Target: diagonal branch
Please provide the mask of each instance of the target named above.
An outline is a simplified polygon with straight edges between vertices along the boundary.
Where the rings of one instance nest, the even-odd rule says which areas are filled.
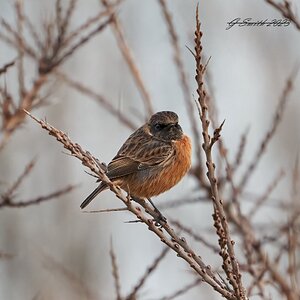
[[[291,3],[287,0],[284,0],[283,3],[278,3],[273,0],[265,0],[265,1],[279,11],[284,17],[289,19],[296,27],[299,31],[300,29],[300,20],[298,20],[296,16],[291,7]]]
[[[6,202],[10,202],[13,199],[14,195],[14,194],[23,181],[29,174],[32,170],[35,164],[35,159],[33,159],[25,168],[22,174],[18,177],[16,181],[1,197],[4,203]]]
[[[141,75],[141,73],[136,64],[134,58],[132,51],[129,46],[125,38],[124,34],[122,30],[122,26],[117,16],[114,14],[112,25],[113,31],[117,40],[118,45],[127,64],[134,79],[138,89],[142,97],[145,106],[146,112],[148,116],[152,115],[154,110],[153,111],[152,102],[149,93],[147,90]],[[101,0],[102,3],[106,8],[109,13],[112,13],[112,6],[108,0]]]
[[[293,85],[298,70],[292,73],[287,79],[286,84],[279,101],[275,114],[273,118],[271,127],[266,133],[259,147],[252,160],[248,166],[243,176],[239,185],[239,192],[241,192],[247,183],[262,157],[265,152],[267,147],[275,133],[283,117],[288,99],[290,94],[293,89]]]
[[[11,61],[7,63],[3,66],[0,68],[0,75],[7,72],[7,71],[10,67],[14,66],[14,65],[16,61],[17,60],[12,60],[14,61]]]
[[[201,257],[193,250],[185,239],[177,235],[174,229],[170,227],[168,223],[161,222],[161,228],[157,228],[155,218],[157,221],[158,214],[151,206],[144,201],[138,203],[144,208],[144,209],[147,214],[143,213],[140,207],[131,202],[129,196],[127,197],[123,194],[120,188],[109,180],[103,169],[97,160],[87,151],[83,150],[79,144],[72,142],[66,134],[43,121],[35,118],[29,112],[25,112],[40,125],[43,129],[47,130],[49,134],[55,137],[59,142],[63,144],[64,148],[70,151],[71,155],[79,159],[83,165],[89,168],[94,174],[98,176],[100,180],[107,184],[110,189],[126,206],[128,210],[136,216],[139,222],[143,223],[165,244],[174,251],[176,252],[178,256],[185,260],[192,269],[207,283],[215,290],[227,299],[234,300],[240,299],[225,285],[217,279],[210,266],[204,263]],[[149,218],[148,214],[154,218],[154,219]]]
[[[164,258],[170,249],[171,248],[165,247],[153,262],[147,269],[143,276],[141,277],[139,281],[126,298],[125,296],[125,300],[128,300],[137,299],[137,295],[139,291],[144,285],[146,281],[148,278],[157,267],[158,265]]]
[[[197,279],[183,287],[176,291],[171,294],[171,295],[163,297],[157,300],[172,300],[180,296],[181,296],[186,293],[193,288],[200,285],[202,281],[199,279]]]
[[[128,118],[127,118],[125,114],[120,113],[120,111],[111,104],[111,102],[102,95],[97,93],[81,83],[74,80],[65,74],[59,71],[54,72],[58,78],[62,80],[71,87],[78,91],[79,92],[95,100],[106,110],[114,116],[119,120],[126,126],[131,129],[135,130],[138,127]]]

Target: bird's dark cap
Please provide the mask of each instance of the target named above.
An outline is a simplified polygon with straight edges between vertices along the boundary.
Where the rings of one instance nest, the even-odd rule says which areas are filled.
[[[162,112],[158,112],[153,115],[152,116],[149,121],[149,124],[154,124],[159,123],[166,124],[173,123],[177,123],[178,121],[178,115],[175,113],[171,111],[160,111]]]

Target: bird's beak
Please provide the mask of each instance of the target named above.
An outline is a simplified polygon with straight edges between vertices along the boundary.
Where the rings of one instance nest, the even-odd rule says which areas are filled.
[[[169,128],[181,133],[183,133],[183,131],[181,127],[178,123],[172,123],[174,124],[169,124],[168,126]]]

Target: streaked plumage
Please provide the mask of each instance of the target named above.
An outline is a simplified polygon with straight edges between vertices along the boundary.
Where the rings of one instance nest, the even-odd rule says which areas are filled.
[[[131,196],[141,198],[150,198],[158,195],[168,190],[178,183],[190,168],[191,162],[191,143],[189,137],[183,134],[182,130],[178,122],[178,116],[174,112],[166,111],[155,113],[146,124],[135,131],[125,142],[116,155],[108,165],[107,170],[107,176],[116,184],[126,191],[130,193]],[[101,183],[84,201],[80,207],[84,209],[99,193],[107,188],[106,183]]]

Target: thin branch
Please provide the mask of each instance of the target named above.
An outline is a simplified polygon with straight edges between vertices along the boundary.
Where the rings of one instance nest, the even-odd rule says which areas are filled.
[[[40,52],[42,52],[44,47],[43,44],[42,40],[37,32],[35,27],[32,23],[30,17],[26,15],[24,15],[24,24],[27,29],[31,35],[36,46]]]
[[[22,174],[20,175],[16,181],[4,194],[0,195],[2,199],[3,202],[9,202],[13,199],[14,195],[13,195],[16,191],[25,178],[27,177],[32,170],[35,164],[35,159],[33,159],[25,168]]]
[[[286,106],[290,94],[293,89],[293,84],[297,74],[297,71],[291,74],[287,80],[285,87],[279,101],[272,123],[271,128],[268,130],[259,146],[259,147],[253,158],[247,168],[243,176],[239,185],[239,191],[241,192],[246,185],[252,174],[256,168],[260,160],[265,152],[268,145],[271,139],[274,135],[278,127],[281,122]]]
[[[59,27],[60,34],[58,35],[62,37],[62,40],[66,39],[65,38],[66,33],[68,30],[70,23],[72,17],[74,13],[76,5],[77,5],[77,0],[69,0],[69,5],[66,11],[64,19],[59,23],[57,24]]]
[[[18,39],[18,59],[17,63],[18,71],[19,93],[19,101],[21,102],[25,94],[25,87],[24,78],[25,80],[24,73],[24,38],[23,34],[24,20],[23,5],[22,1],[18,0],[17,0],[15,4],[16,13],[17,17],[17,29],[19,38]]]
[[[243,156],[245,151],[245,147],[247,142],[247,138],[249,131],[249,129],[247,129],[242,135],[240,139],[240,143],[239,144],[237,153],[236,153],[234,162],[232,164],[232,172],[235,172],[240,165],[241,165]]]
[[[121,207],[123,208],[117,208],[105,209],[97,210],[87,211],[83,211],[83,213],[97,213],[112,212],[123,211],[127,211],[129,210],[125,207]]]
[[[297,232],[297,227],[299,216],[300,207],[299,204],[299,194],[300,196],[299,189],[300,186],[299,181],[300,177],[299,164],[299,155],[297,155],[292,173],[291,200],[292,207],[296,207],[298,209],[290,209],[289,224],[290,224],[287,228],[286,233],[287,231],[288,255],[288,262],[289,266],[288,268],[288,272],[290,276],[290,281],[292,289],[296,291],[296,293],[300,294],[300,289],[298,284],[299,280],[299,268],[297,267],[298,261],[299,256],[298,255],[299,247],[297,247],[299,240],[299,232]]]
[[[176,200],[169,201],[158,206],[161,209],[171,209],[176,208],[187,205],[192,204],[199,203],[203,203],[204,201],[208,202],[210,198],[207,196],[204,196],[200,197],[188,199],[185,198]]]
[[[171,248],[165,247],[164,247],[160,254],[155,259],[152,264],[148,267],[143,275],[138,282],[134,287],[127,297],[125,297],[125,300],[128,300],[137,299],[137,295],[140,290],[144,285],[146,281],[152,273],[154,271],[155,271],[160,262],[162,261],[170,249]]]
[[[60,79],[79,92],[97,101],[102,107],[113,115],[125,125],[129,128],[134,130],[138,127],[128,118],[127,118],[125,114],[120,113],[120,111],[112,105],[110,101],[103,96],[93,91],[88,87],[79,82],[72,79],[64,73],[56,71],[55,73],[59,79]]]
[[[94,29],[83,37],[77,42],[63,53],[57,59],[52,62],[50,61],[49,63],[49,59],[47,57],[43,59],[42,60],[40,64],[39,71],[41,74],[48,73],[59,65],[61,64],[79,48],[83,45],[87,43],[89,40],[107,27],[107,25],[111,23],[113,19],[113,15],[111,15],[107,20],[100,24]]]
[[[286,173],[282,170],[280,170],[271,183],[270,183],[265,192],[255,203],[253,207],[248,214],[248,218],[251,219],[257,212],[267,200],[273,191],[277,186],[284,176],[285,174]]]
[[[25,207],[33,205],[37,205],[43,202],[51,200],[59,197],[63,195],[72,191],[76,186],[72,185],[70,185],[62,189],[49,194],[45,196],[40,196],[36,198],[24,201],[13,202],[11,201],[5,201],[0,203],[0,208],[5,207],[18,208]]]
[[[6,30],[7,34],[11,36],[9,37],[8,37],[1,33],[0,36],[5,42],[7,42],[12,45],[18,50],[19,45],[22,44],[23,49],[26,54],[35,59],[37,58],[37,55],[34,49],[26,43],[25,42],[19,34],[6,20],[2,19],[1,22],[2,27]]]
[[[55,260],[49,255],[44,254],[43,257],[43,267],[49,271],[54,276],[61,275],[64,280],[65,278],[66,282],[66,283],[70,284],[70,289],[76,297],[77,298],[79,299],[94,300],[98,299],[95,294],[86,284],[84,280],[75,273],[70,270],[63,265],[62,263]],[[37,299],[44,299],[43,295],[42,297],[38,297]]]
[[[172,300],[176,298],[185,294],[193,288],[200,285],[202,281],[201,279],[197,279],[195,280],[189,284],[171,294],[171,295],[160,298],[157,300]]]
[[[147,90],[141,75],[141,73],[136,63],[135,62],[133,54],[125,38],[125,36],[122,30],[122,26],[117,16],[114,14],[112,25],[113,31],[117,40],[118,45],[127,64],[129,68],[134,79],[138,89],[142,97],[148,117],[152,115],[154,111],[152,106],[152,102],[148,91]],[[110,4],[108,0],[101,0],[102,3],[106,8],[109,13],[112,13],[113,6]]]
[[[111,14],[106,11],[99,11],[95,16],[90,18],[85,22],[77,28],[70,34],[67,36],[63,42],[63,46],[67,46],[71,43],[83,32],[87,30],[92,26],[98,22],[102,17],[108,16]]]
[[[15,107],[12,98],[8,98],[1,104],[2,112],[2,120],[3,124],[2,125],[3,137],[0,141],[0,152],[2,148],[3,148],[14,131],[23,123],[25,116],[23,109],[31,110],[33,103],[37,96],[41,88],[45,83],[47,79],[46,75],[41,75],[35,80],[31,89],[25,94],[20,103],[18,107]],[[11,107],[15,108],[11,111]]]
[[[250,221],[246,218],[241,216],[237,216],[232,210],[228,210],[229,220],[234,224],[244,240],[244,244],[249,248],[251,252],[254,252],[257,256],[259,261],[267,270],[267,271],[271,276],[273,281],[272,284],[279,288],[282,292],[287,298],[287,300],[295,300],[299,299],[299,298],[295,291],[290,288],[286,278],[282,276],[282,272],[278,268],[275,263],[271,261],[263,249],[261,243],[255,236],[253,228],[250,223]]]
[[[11,61],[7,63],[2,67],[0,69],[0,75],[7,72],[7,70],[11,67],[15,65],[16,60],[12,60],[14,61]]]
[[[110,254],[112,267],[112,272],[114,280],[115,290],[116,294],[116,298],[117,300],[121,300],[122,299],[120,289],[120,280],[118,268],[117,263],[116,256],[114,252],[112,240],[111,238],[110,250]]]
[[[283,16],[288,19],[295,25],[298,30],[300,30],[300,20],[298,20],[296,16],[291,7],[291,5],[290,1],[284,0],[283,3],[278,3],[273,0],[265,0],[266,2],[272,6],[282,14],[282,16]]]
[[[207,247],[215,253],[219,253],[220,249],[215,246],[209,242],[204,239],[203,237],[198,234],[195,233],[192,229],[185,226],[180,223],[179,221],[175,220],[169,219],[170,224],[174,225],[176,227],[187,234],[195,240],[201,243],[205,246]]]
[[[216,130],[212,139],[209,134],[209,122],[207,114],[206,92],[204,88],[203,78],[205,69],[202,63],[202,46],[201,42],[202,34],[200,27],[200,24],[198,12],[198,7],[197,5],[196,16],[195,45],[196,77],[195,78],[198,85],[197,90],[199,107],[199,112],[202,128],[202,133],[204,141],[202,146],[205,153],[207,172],[207,176],[210,182],[212,199],[214,208],[214,212],[213,216],[214,220],[214,225],[219,238],[219,244],[221,249],[220,254],[223,259],[223,264],[222,266],[228,278],[231,285],[233,286],[235,295],[238,299],[246,299],[245,290],[242,284],[240,272],[234,249],[234,242],[230,235],[227,219],[223,206],[223,202],[220,197],[217,180],[215,176],[215,165],[212,158],[212,145],[218,140],[222,125]]]

